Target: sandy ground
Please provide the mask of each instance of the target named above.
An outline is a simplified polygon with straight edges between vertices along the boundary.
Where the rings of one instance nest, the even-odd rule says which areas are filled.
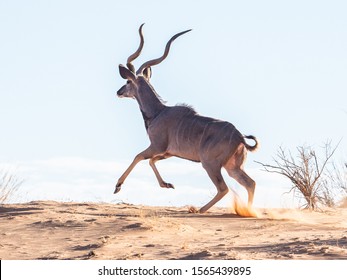
[[[126,204],[64,203],[49,201],[40,201],[23,204],[0,205],[0,259],[151,259],[241,259],[245,260],[254,259],[347,259],[347,209],[343,208],[318,213],[288,209],[257,209],[258,218],[246,218],[230,213],[228,209],[212,208],[210,212],[204,215],[188,213],[187,208],[135,206]]]

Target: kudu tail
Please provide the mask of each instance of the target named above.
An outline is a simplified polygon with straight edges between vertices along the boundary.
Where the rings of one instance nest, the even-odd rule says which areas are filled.
[[[251,136],[253,135],[245,136],[246,135],[242,136],[247,139],[250,139],[254,141],[256,143],[254,144],[256,145],[252,146],[246,143],[246,141],[244,141],[244,144],[247,150],[251,152],[256,151],[259,147],[259,143],[256,138],[257,137]]]

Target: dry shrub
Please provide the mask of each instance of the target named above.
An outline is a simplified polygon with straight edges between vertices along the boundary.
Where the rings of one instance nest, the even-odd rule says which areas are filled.
[[[265,168],[265,171],[282,175],[289,179],[292,183],[292,187],[289,192],[293,192],[296,197],[305,201],[302,207],[312,210],[318,209],[320,205],[325,206],[332,207],[336,205],[336,195],[335,190],[331,183],[331,181],[327,166],[337,148],[338,147],[332,148],[330,142],[328,142],[324,145],[322,155],[318,156],[315,150],[309,146],[301,146],[297,147],[297,152],[295,156],[289,151],[287,151],[280,147],[274,160],[275,164],[271,165],[258,162]]]

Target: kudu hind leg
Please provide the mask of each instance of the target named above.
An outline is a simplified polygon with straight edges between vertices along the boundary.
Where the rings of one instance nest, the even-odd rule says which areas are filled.
[[[228,174],[233,178],[240,184],[245,187],[248,193],[248,207],[251,207],[253,203],[255,188],[256,184],[254,180],[249,177],[245,172],[244,170],[240,169],[235,169],[233,170],[227,170]]]
[[[154,153],[152,148],[150,147],[148,148],[137,155],[136,156],[133,161],[130,165],[118,180],[118,181],[116,185],[114,193],[118,193],[121,189],[121,185],[123,184],[125,180],[132,170],[136,165],[138,163],[141,161],[152,157]]]
[[[220,167],[216,167],[212,165],[203,164],[203,166],[207,172],[212,181],[216,187],[218,192],[217,193],[214,198],[199,210],[200,213],[204,213],[219,201],[227,194],[229,190],[222,176]]]
[[[156,167],[155,163],[160,160],[162,160],[171,157],[171,155],[161,155],[150,159],[149,162],[150,165],[154,172],[160,186],[160,187],[165,188],[173,188],[174,190],[174,186],[172,184],[168,183],[165,182],[162,178],[157,168]]]

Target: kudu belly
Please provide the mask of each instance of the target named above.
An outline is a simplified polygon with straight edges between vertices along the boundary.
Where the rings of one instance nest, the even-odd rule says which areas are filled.
[[[220,161],[223,165],[235,151],[242,140],[242,136],[238,130],[230,123],[200,116],[196,116],[196,118],[187,120],[177,127],[175,133],[171,135],[167,151],[168,153],[174,156],[198,162],[215,161]]]

